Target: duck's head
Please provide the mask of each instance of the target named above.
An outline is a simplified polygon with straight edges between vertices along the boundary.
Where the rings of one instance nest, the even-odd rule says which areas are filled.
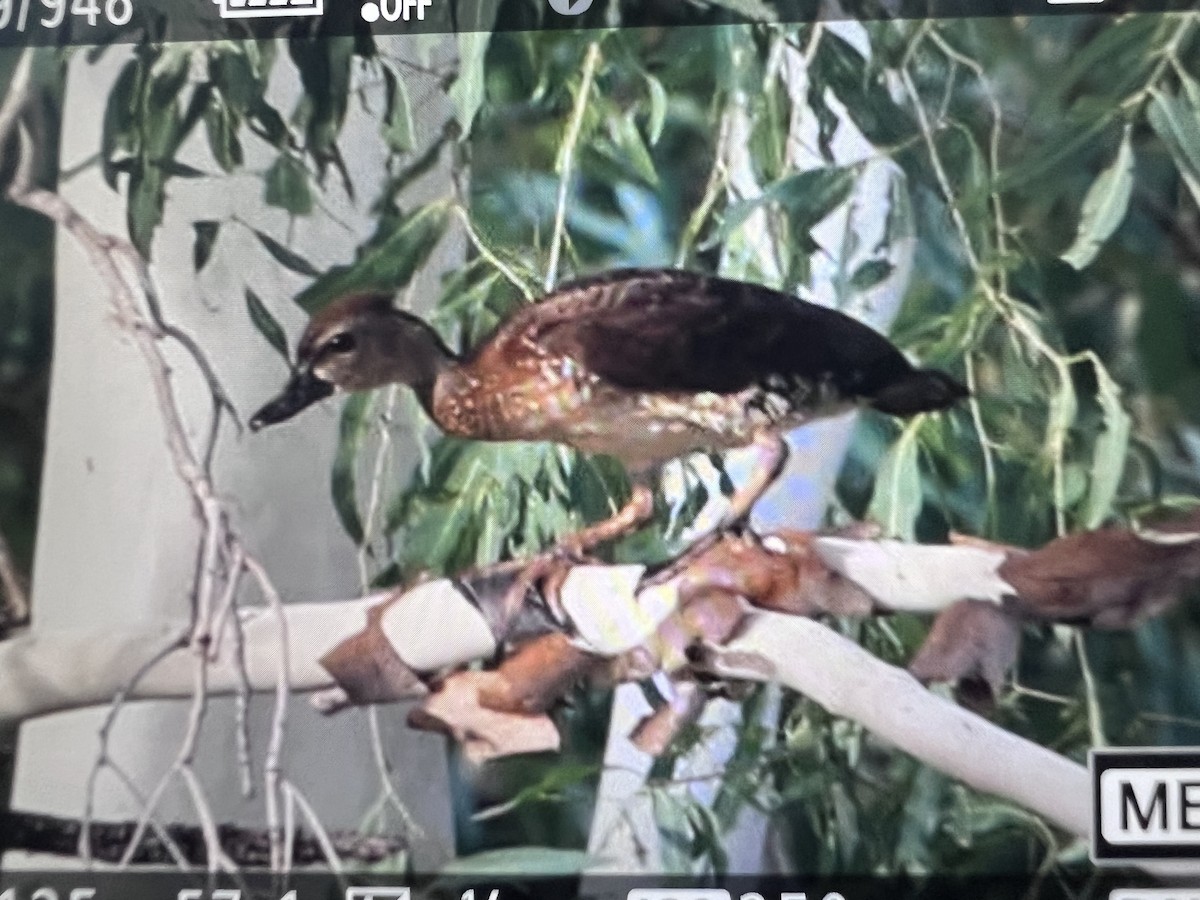
[[[455,359],[434,330],[419,318],[395,308],[389,294],[371,293],[351,295],[334,302],[313,316],[298,345],[296,368],[280,394],[261,408],[249,422],[254,431],[289,419],[338,390],[361,391],[401,382],[415,389],[423,402],[428,398],[438,374]]]

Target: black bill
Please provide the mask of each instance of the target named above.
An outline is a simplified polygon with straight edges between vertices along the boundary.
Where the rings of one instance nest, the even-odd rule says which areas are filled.
[[[250,420],[249,427],[253,431],[290,419],[307,407],[331,395],[334,391],[334,386],[330,383],[314,376],[310,371],[305,370],[294,374],[278,397],[263,406]]]

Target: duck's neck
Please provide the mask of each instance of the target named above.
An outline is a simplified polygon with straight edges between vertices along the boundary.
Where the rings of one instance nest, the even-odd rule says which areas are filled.
[[[439,379],[458,364],[459,358],[448,348],[434,329],[421,319],[397,310],[385,337],[387,344],[381,356],[389,370],[383,380],[404,383],[411,387],[426,412],[432,415],[434,391]]]

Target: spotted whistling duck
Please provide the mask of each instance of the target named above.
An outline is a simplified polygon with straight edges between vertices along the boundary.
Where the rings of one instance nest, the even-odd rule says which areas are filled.
[[[844,314],[758,285],[677,270],[619,270],[566,283],[537,303],[520,308],[483,341],[461,356],[452,352],[426,322],[394,307],[389,294],[367,293],[342,298],[314,315],[299,344],[296,371],[280,395],[261,409],[249,423],[254,430],[288,419],[336,390],[359,391],[399,382],[411,386],[427,413],[445,433],[472,439],[553,441],[620,459],[635,477],[635,498],[624,512],[631,525],[644,521],[651,512],[651,493],[640,477],[662,462],[694,452],[756,446],[761,457],[748,483],[735,493],[720,529],[741,520],[782,469],[787,453],[781,434],[807,422],[864,405],[899,417],[944,409],[967,395],[966,388],[942,371],[915,368],[884,336]]]

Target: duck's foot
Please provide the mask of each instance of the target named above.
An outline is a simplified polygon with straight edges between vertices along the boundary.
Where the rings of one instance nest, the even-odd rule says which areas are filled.
[[[757,460],[746,483],[737,489],[730,499],[730,503],[717,528],[718,531],[726,531],[746,524],[755,504],[780,476],[786,466],[790,453],[790,449],[784,438],[778,434],[766,432],[756,436],[752,446],[756,452]]]

